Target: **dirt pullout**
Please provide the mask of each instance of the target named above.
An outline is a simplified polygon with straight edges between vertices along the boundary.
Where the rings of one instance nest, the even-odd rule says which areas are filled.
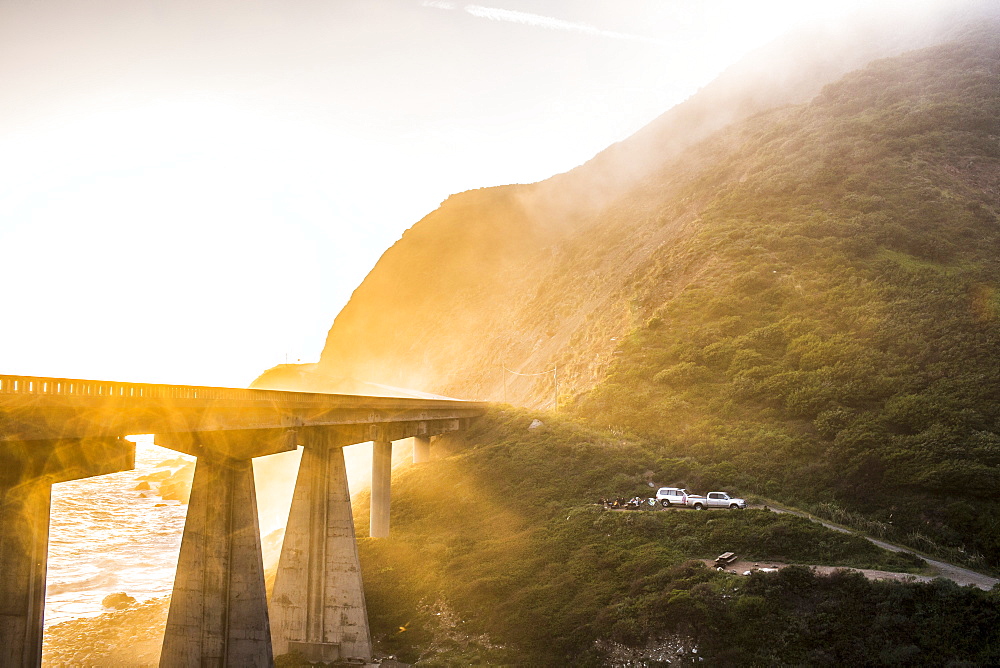
[[[724,570],[731,573],[745,575],[756,570],[762,570],[766,573],[768,569],[778,570],[793,565],[800,565],[811,569],[818,574],[828,575],[841,570],[862,573],[868,580],[894,580],[902,582],[929,582],[937,576],[922,575],[867,569],[837,566],[794,564],[772,561],[757,561],[739,560],[727,566]],[[711,568],[715,568],[714,560],[708,559],[700,560]]]

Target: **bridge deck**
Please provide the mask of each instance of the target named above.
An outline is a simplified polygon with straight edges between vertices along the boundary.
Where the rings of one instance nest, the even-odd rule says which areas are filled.
[[[0,375],[0,441],[21,441],[119,436],[125,434],[228,431],[233,430],[284,429],[313,426],[370,425],[468,418],[484,414],[487,403],[447,399],[401,398],[212,387],[147,384],[75,379]]]

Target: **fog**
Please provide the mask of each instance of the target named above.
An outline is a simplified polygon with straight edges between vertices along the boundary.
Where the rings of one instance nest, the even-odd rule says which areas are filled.
[[[487,185],[534,182],[579,165],[695,92],[740,56],[796,25],[845,13],[864,3],[740,2],[725,0],[696,3],[633,1],[624,4],[508,1],[486,6],[396,0],[386,3],[293,1],[256,3],[253,8],[218,2],[133,3],[115,0],[81,3],[59,0],[43,3],[13,2],[0,6],[0,79],[6,93],[0,116],[0,240],[11,252],[5,267],[18,281],[5,310],[11,326],[0,332],[0,365],[9,373],[243,387],[261,370],[285,360],[318,360],[329,324],[384,250],[450,194]]]

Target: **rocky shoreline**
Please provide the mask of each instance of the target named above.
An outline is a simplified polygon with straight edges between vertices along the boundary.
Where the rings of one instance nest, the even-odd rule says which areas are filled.
[[[152,473],[138,477],[140,483],[135,489],[139,491],[148,491],[159,495],[164,501],[175,500],[187,504],[190,494],[196,462],[178,458],[161,462],[157,467],[167,467]]]

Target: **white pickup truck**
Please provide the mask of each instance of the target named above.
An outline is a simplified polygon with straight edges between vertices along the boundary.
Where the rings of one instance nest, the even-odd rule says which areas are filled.
[[[711,508],[745,509],[747,505],[745,500],[740,498],[730,497],[726,492],[711,492],[705,497],[698,495],[689,495],[687,496],[685,505],[700,510]]]

